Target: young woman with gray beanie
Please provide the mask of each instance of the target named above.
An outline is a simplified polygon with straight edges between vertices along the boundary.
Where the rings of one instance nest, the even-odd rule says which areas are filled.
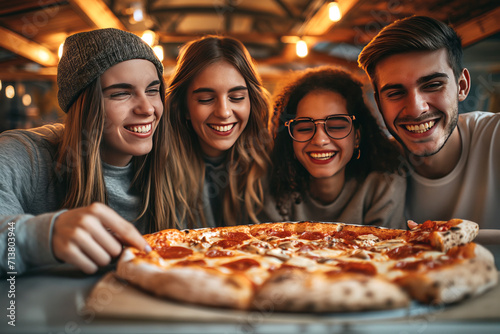
[[[0,256],[6,260],[9,253],[15,253],[15,268],[9,268],[7,261],[1,261],[0,274],[14,271],[20,274],[32,268],[64,262],[74,265],[87,273],[92,273],[119,255],[124,243],[149,251],[149,247],[140,234],[156,230],[168,215],[166,211],[168,175],[164,167],[169,154],[166,137],[168,122],[163,116],[164,98],[163,66],[150,47],[134,34],[115,29],[101,29],[72,35],[66,39],[57,77],[59,106],[67,113],[65,124],[52,124],[29,130],[13,130],[0,134],[0,240],[13,242],[0,242]]]

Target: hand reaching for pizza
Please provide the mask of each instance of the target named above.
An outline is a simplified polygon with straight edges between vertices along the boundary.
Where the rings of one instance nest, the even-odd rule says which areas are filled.
[[[408,228],[411,230],[417,227],[418,226],[418,222],[417,224],[416,222],[412,220],[408,220],[407,223]]]
[[[74,265],[86,273],[90,274],[96,272],[99,266],[105,266],[121,253],[123,244],[149,251],[150,247],[135,227],[120,216],[112,209],[101,203],[95,203],[88,206],[70,210],[63,213],[56,219],[53,229],[52,246],[55,257],[60,260]]]

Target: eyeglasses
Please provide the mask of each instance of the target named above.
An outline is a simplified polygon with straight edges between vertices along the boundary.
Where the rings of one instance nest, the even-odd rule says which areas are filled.
[[[293,140],[300,142],[306,142],[312,139],[316,132],[316,127],[318,123],[323,123],[325,132],[331,139],[342,139],[348,136],[352,130],[352,124],[355,119],[355,115],[331,115],[323,119],[314,119],[306,117],[297,118],[286,122],[284,126],[288,127],[289,133]]]

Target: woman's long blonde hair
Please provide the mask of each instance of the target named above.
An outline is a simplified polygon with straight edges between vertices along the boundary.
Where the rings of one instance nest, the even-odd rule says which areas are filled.
[[[167,168],[176,175],[175,182],[178,225],[185,221],[189,227],[206,224],[203,209],[203,190],[205,167],[198,138],[186,116],[188,112],[187,103],[187,89],[192,80],[208,65],[221,61],[225,61],[234,66],[245,79],[249,94],[251,109],[248,124],[236,142],[227,154],[226,161],[229,182],[225,190],[223,202],[223,217],[225,225],[234,225],[249,221],[258,222],[256,215],[263,205],[263,187],[262,182],[268,168],[271,139],[268,128],[270,104],[268,92],[263,86],[249,52],[240,41],[229,37],[207,36],[187,43],[182,49],[174,72],[169,82],[166,100],[166,112],[172,127],[176,156],[167,161]]]
[[[69,109],[65,122],[65,128],[58,146],[56,171],[58,179],[64,183],[67,190],[61,208],[70,209],[89,205],[95,202],[107,203],[107,195],[105,186],[100,153],[100,147],[103,136],[106,115],[105,113],[100,78],[98,78],[86,87]],[[141,194],[142,210],[137,220],[144,219],[147,227],[150,232],[166,227],[168,221],[175,217],[175,212],[171,212],[173,199],[171,183],[171,176],[165,168],[165,161],[171,156],[166,136],[169,131],[168,119],[164,116],[160,120],[157,128],[153,136],[153,148],[148,154],[131,158],[135,174],[131,187]],[[158,72],[160,83],[160,93],[164,105],[165,87],[162,75]]]

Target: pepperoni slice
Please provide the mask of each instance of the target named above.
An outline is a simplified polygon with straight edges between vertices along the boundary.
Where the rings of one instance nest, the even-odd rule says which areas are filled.
[[[227,240],[237,241],[241,242],[247,240],[251,238],[249,235],[243,232],[228,232],[224,234],[223,233],[222,237]]]
[[[205,254],[205,256],[210,258],[221,257],[228,257],[233,256],[233,252],[232,251],[228,251],[215,249],[209,249]]]
[[[326,273],[329,275],[334,275],[344,273],[356,273],[365,275],[369,276],[373,276],[377,274],[377,269],[371,263],[365,262],[342,262],[337,263],[337,266],[341,269],[337,270],[333,270]]]
[[[206,262],[203,260],[183,260],[178,262],[177,261],[176,265],[183,266],[195,266],[200,267],[206,266]]]
[[[249,235],[243,232],[227,232],[220,236],[224,239],[215,242],[214,245],[219,246],[223,248],[230,248],[238,245],[251,238]]]
[[[386,254],[390,259],[397,260],[413,256],[417,256],[419,254],[423,251],[423,249],[408,245],[404,245],[390,250],[386,252]]]
[[[156,250],[161,257],[167,259],[174,259],[183,258],[189,256],[193,254],[193,250],[184,247],[176,246],[167,246],[169,247],[157,248]]]
[[[227,240],[223,239],[218,241],[213,245],[218,246],[219,246],[222,248],[230,248],[238,245],[242,242],[235,240]]]
[[[461,219],[452,219],[448,221],[440,224],[439,222],[429,220],[425,222],[418,226],[419,231],[441,231],[441,232],[450,230],[453,227],[463,222],[462,221]]]
[[[311,232],[305,231],[307,232],[303,232],[299,237],[300,239],[309,240],[316,240],[323,239],[325,236],[325,234],[320,232]]]
[[[223,266],[236,271],[245,271],[253,267],[260,267],[260,263],[253,259],[243,258],[245,259],[240,259],[232,262],[226,263],[221,266]]]
[[[289,231],[272,231],[268,233],[268,236],[271,236],[281,238],[288,238],[292,236],[292,233]]]
[[[353,231],[347,231],[341,230],[343,231],[336,232],[333,236],[335,237],[333,238],[343,239],[347,241],[351,241],[355,240],[358,236],[358,233],[357,233]]]

